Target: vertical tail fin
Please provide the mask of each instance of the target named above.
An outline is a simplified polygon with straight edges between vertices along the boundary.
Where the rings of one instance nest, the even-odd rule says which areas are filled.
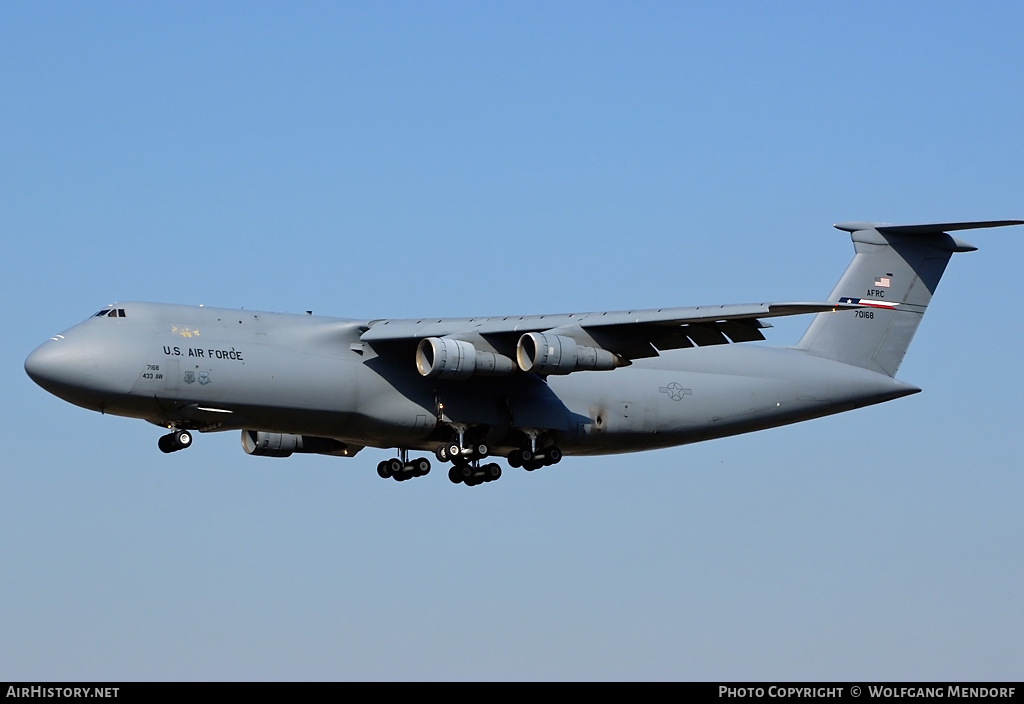
[[[971,222],[896,226],[865,223],[847,223],[834,225],[838,229],[849,232],[857,254],[828,298],[829,302],[852,302],[867,306],[858,310],[818,313],[796,347],[813,354],[889,375],[895,376],[952,253],[972,251],[976,248],[950,235],[946,231],[1024,224],[1024,220]]]

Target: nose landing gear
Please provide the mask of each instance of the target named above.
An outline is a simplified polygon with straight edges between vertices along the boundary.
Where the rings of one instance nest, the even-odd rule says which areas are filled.
[[[190,447],[192,443],[192,435],[186,430],[177,430],[169,434],[160,437],[158,441],[158,446],[161,451],[165,453],[172,453]]]

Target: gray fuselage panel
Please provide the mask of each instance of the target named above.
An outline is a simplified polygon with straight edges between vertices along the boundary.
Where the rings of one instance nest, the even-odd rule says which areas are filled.
[[[199,430],[247,429],[331,438],[356,445],[433,449],[438,443],[436,432],[440,424],[478,425],[495,447],[511,446],[510,434],[523,430],[547,433],[569,454],[618,453],[677,445],[805,420],[915,393],[918,389],[888,376],[800,351],[747,344],[681,349],[613,371],[592,371],[545,378],[521,372],[502,378],[440,381],[419,375],[412,354],[390,355],[359,341],[369,321],[145,303],[116,304],[128,314],[121,318],[93,317],[43,345],[34,354],[37,363],[59,358],[68,380],[49,380],[53,392],[84,407],[170,426],[186,423]]]

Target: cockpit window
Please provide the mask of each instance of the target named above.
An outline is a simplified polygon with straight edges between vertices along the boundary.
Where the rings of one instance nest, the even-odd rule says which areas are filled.
[[[126,317],[125,310],[123,309],[105,309],[100,310],[91,317],[118,317],[122,318]]]

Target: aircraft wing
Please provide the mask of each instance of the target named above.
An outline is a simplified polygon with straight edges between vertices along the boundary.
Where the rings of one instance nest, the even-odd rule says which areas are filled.
[[[761,319],[858,308],[856,304],[824,302],[785,302],[525,316],[372,320],[360,339],[383,355],[403,354],[416,347],[416,363],[422,375],[464,379],[475,374],[497,376],[523,371],[545,374],[563,374],[584,370],[605,370],[627,365],[634,359],[658,356],[660,351],[697,346],[764,340],[760,330],[771,326]]]

